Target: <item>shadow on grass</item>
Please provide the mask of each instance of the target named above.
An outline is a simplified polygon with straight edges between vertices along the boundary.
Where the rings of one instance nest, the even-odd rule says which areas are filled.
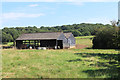
[[[94,77],[107,76],[107,78],[119,78],[118,72],[119,74],[118,69],[114,68],[110,69],[112,68],[109,69],[107,68],[105,69],[100,69],[94,70],[90,70],[82,71],[86,73],[91,77]]]
[[[74,62],[83,61],[80,59],[77,59],[73,60],[66,60],[69,62]]]
[[[95,57],[99,59],[99,60],[95,62],[97,63],[93,63],[88,66],[97,67],[101,67],[98,69],[96,69],[92,70],[94,69],[89,69],[82,72],[89,74],[88,75],[88,76],[96,78],[94,77],[103,77],[104,76],[108,78],[119,78],[120,76],[120,54],[112,54],[98,53],[75,53],[75,55],[80,56],[84,58],[86,58],[90,59],[90,57]],[[89,60],[88,61],[89,63]],[[100,60],[102,61],[99,61]]]
[[[94,49],[91,47],[87,47],[84,49]]]
[[[98,53],[76,53],[74,54],[79,56],[86,57],[99,57],[99,59],[106,59],[111,61],[112,60],[116,60],[117,61],[119,57],[117,56],[120,56],[119,54],[110,54]]]

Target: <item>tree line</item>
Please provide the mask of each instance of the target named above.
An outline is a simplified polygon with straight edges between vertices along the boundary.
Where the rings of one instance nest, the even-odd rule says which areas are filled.
[[[93,48],[96,49],[120,49],[120,26],[116,26],[115,24],[116,23],[112,24],[112,28],[107,27],[103,27],[99,29],[98,29],[97,33],[96,33],[94,38],[93,41]]]
[[[48,27],[43,26],[39,27],[34,26],[22,27],[13,27],[7,28],[9,27],[4,27],[2,30],[2,42],[5,43],[10,42],[14,42],[18,36],[19,37],[21,34],[26,33],[32,33],[47,32],[72,32],[75,37],[80,36],[86,36],[95,35],[94,39],[93,40],[93,48],[96,49],[120,49],[120,27],[116,26],[115,23],[111,25],[107,24],[106,25],[100,24],[90,24],[82,23],[80,24],[64,25],[60,26]]]
[[[32,33],[47,32],[72,32],[75,37],[80,36],[86,36],[95,35],[98,30],[98,29],[106,27],[108,28],[112,28],[112,26],[108,24],[107,25],[99,24],[90,24],[82,23],[80,24],[65,25],[60,26],[48,27],[43,26],[39,27],[34,26],[22,27],[13,27],[7,28],[9,27],[4,27],[2,30],[2,41],[3,43],[7,42],[11,42],[15,41],[17,37],[24,33]]]

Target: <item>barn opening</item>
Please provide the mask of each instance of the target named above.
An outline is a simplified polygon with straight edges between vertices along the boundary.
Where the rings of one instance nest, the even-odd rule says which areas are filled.
[[[48,49],[63,49],[63,45],[62,42],[64,41],[60,40],[56,40],[52,39],[54,40],[17,40],[16,43],[16,47],[19,49],[30,49],[28,48],[32,47],[32,49],[38,49],[40,47],[46,47]]]

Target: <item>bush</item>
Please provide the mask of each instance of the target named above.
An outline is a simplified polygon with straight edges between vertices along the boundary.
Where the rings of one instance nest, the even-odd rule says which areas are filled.
[[[96,34],[96,37],[94,37],[93,42],[93,48],[96,49],[119,49],[118,43],[120,42],[118,39],[118,35],[119,37],[118,33],[118,29],[112,28],[104,28],[100,29]],[[117,26],[117,28],[118,28],[118,27]]]
[[[90,36],[92,34],[88,31],[86,31],[81,33],[85,36]]]
[[[72,33],[75,37],[83,35],[77,30],[73,30],[75,31],[72,31]]]

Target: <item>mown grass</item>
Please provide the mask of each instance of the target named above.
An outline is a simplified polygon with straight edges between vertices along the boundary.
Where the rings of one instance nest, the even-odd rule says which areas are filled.
[[[2,75],[5,79],[6,77],[19,78],[28,78],[26,77],[33,78],[69,78],[86,78],[93,77],[88,75],[90,74],[83,72],[89,70],[105,69],[106,67],[103,65],[101,65],[100,67],[96,64],[99,62],[109,62],[109,60],[103,59],[99,55],[105,54],[111,55],[112,54],[117,54],[118,52],[119,51],[111,50],[95,50],[89,49],[91,50],[85,49],[81,49],[83,50],[78,49],[64,50],[28,50],[15,50],[9,49],[11,50],[3,50],[3,73]],[[104,78],[105,77],[111,77],[106,75],[102,75],[100,76],[94,76],[96,77],[100,77]],[[88,55],[93,54],[90,56]],[[94,55],[95,55],[97,56],[91,56]],[[100,54],[98,55],[95,54]]]
[[[80,36],[75,38],[84,39],[94,38],[96,36]]]
[[[117,60],[118,54],[118,50],[110,49],[112,50],[94,49],[72,49],[54,50],[26,50],[8,49],[4,49],[2,52],[2,59],[3,63],[2,64],[3,68],[2,75],[3,78],[106,78],[117,77],[119,76],[118,72],[118,68],[120,67]],[[82,40],[78,38],[77,41],[77,45],[78,43],[80,44],[91,45],[89,46],[93,45],[89,42],[91,42],[90,38]]]
[[[83,36],[81,37],[76,37],[76,44],[83,45],[87,45],[88,47],[92,47],[93,43],[92,45],[92,40],[94,36]]]

